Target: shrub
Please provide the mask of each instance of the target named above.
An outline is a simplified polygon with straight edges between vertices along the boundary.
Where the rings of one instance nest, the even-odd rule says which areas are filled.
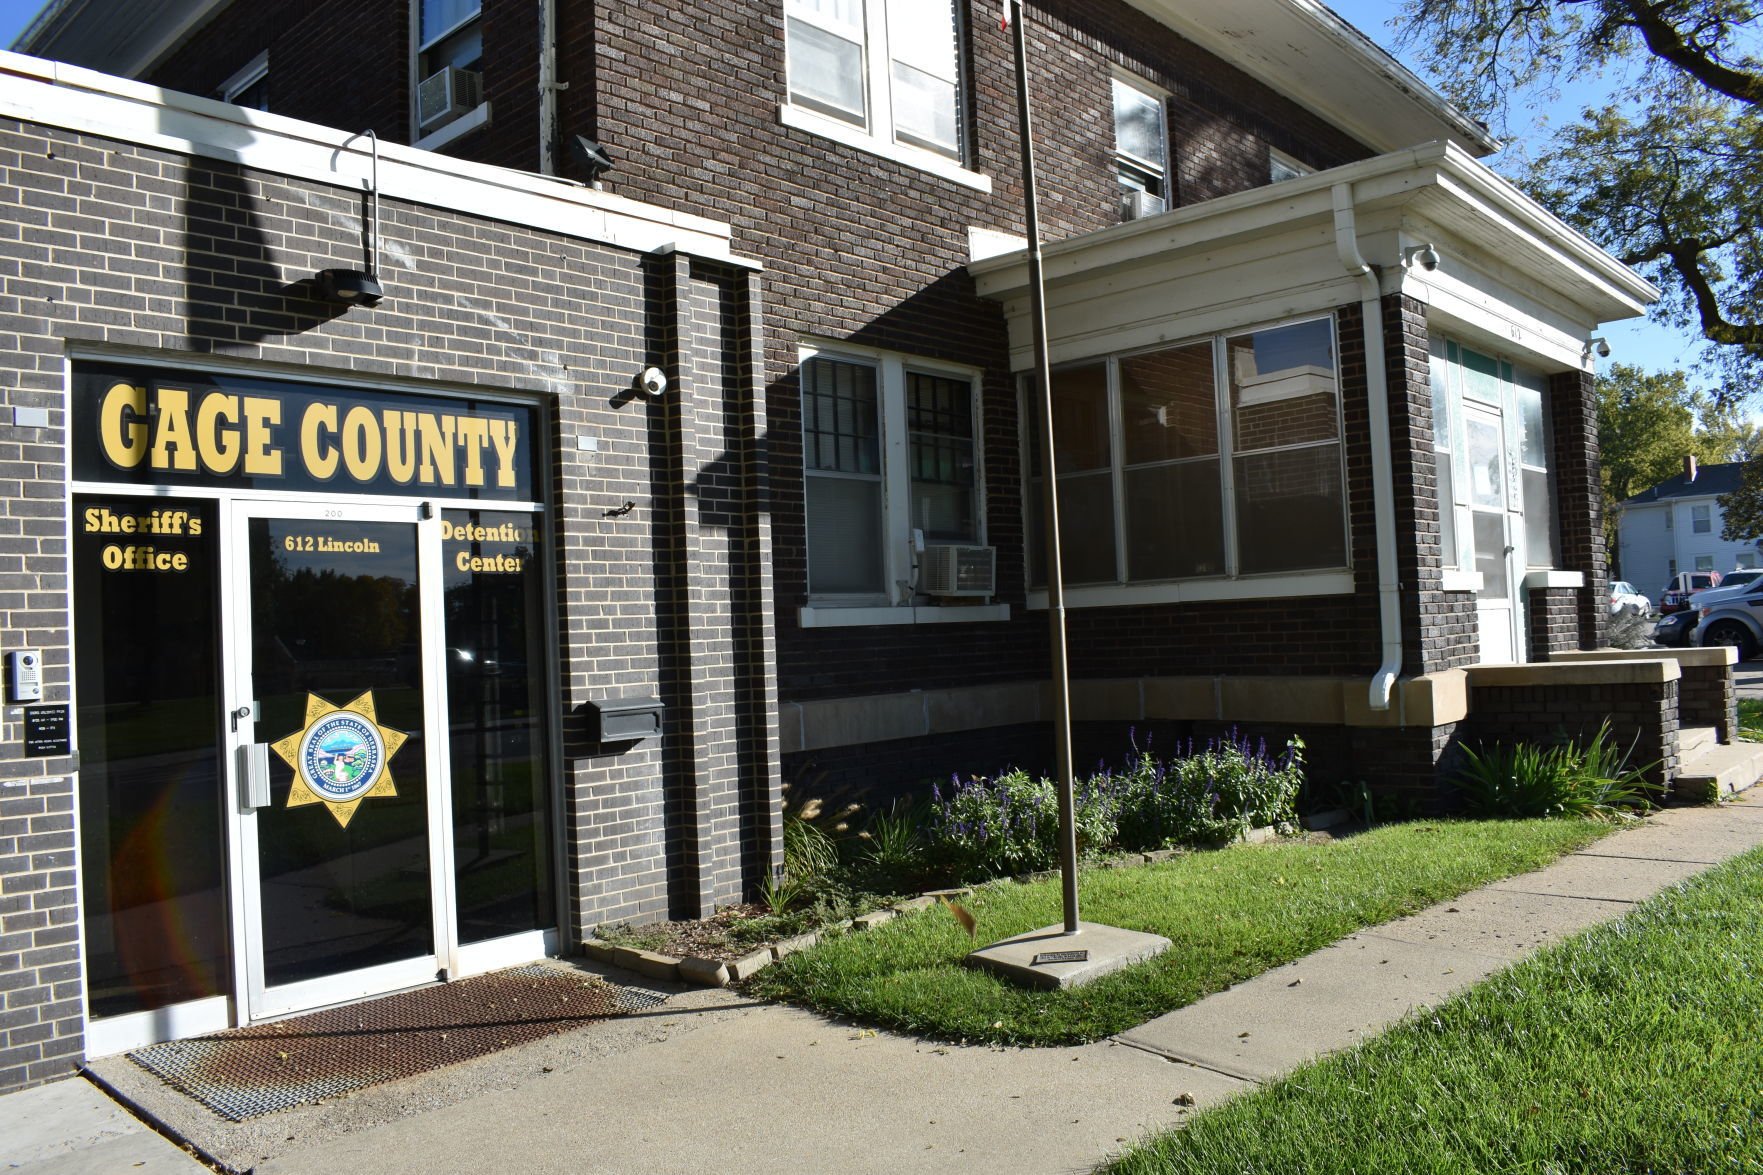
[[[1527,742],[1464,747],[1465,764],[1455,780],[1472,815],[1526,818],[1552,816],[1608,816],[1650,808],[1660,789],[1645,778],[1643,768],[1629,768],[1626,755],[1616,748],[1607,720],[1584,748],[1568,740],[1545,746]]]
[[[1191,740],[1185,753],[1161,761],[1147,749],[1139,751],[1131,769],[1117,778],[1120,797],[1120,847],[1131,850],[1152,849],[1171,845],[1212,843],[1232,839],[1252,827],[1287,824],[1296,820],[1295,802],[1303,783],[1303,740],[1293,735],[1280,756],[1270,754],[1264,739],[1253,743],[1233,730],[1227,737],[1213,740],[1197,752]]]
[[[1086,855],[1117,849],[1138,850],[1230,840],[1250,827],[1295,821],[1295,801],[1303,779],[1302,739],[1293,737],[1279,756],[1233,731],[1230,735],[1164,760],[1142,749],[1125,772],[1102,771],[1073,783],[1078,849]],[[1016,770],[993,778],[953,779],[948,790],[936,786],[924,830],[930,862],[964,879],[1032,872],[1054,867],[1059,859],[1057,784]]]

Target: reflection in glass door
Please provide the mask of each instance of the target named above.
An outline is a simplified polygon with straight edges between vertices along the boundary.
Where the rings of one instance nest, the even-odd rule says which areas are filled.
[[[1518,660],[1517,612],[1514,606],[1513,544],[1508,506],[1506,446],[1500,413],[1465,404],[1463,414],[1467,450],[1474,567],[1483,580],[1477,594],[1480,663],[1510,663]]]
[[[423,617],[438,586],[424,582],[416,508],[323,508],[285,508],[243,503],[235,508],[234,553],[235,593],[238,685],[231,720],[238,750],[246,969],[252,1018],[435,979],[447,934],[435,883],[442,846],[432,829],[434,673],[424,653]]]

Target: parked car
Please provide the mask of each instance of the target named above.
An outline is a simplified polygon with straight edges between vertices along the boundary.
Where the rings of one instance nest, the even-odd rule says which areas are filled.
[[[1692,637],[1699,621],[1699,617],[1695,609],[1683,609],[1667,616],[1663,616],[1655,623],[1652,639],[1655,644],[1673,648],[1689,646],[1692,642]]]
[[[1723,577],[1721,573],[1713,571],[1679,572],[1661,589],[1659,607],[1661,613],[1667,615],[1688,607],[1689,597],[1697,592],[1721,585]]]
[[[1699,620],[1692,641],[1702,645],[1725,645],[1735,648],[1741,661],[1749,659],[1763,646],[1763,576],[1735,588],[1724,588],[1698,593],[1693,599],[1693,610]]]
[[[1610,611],[1613,616],[1627,608],[1632,608],[1644,616],[1652,612],[1652,601],[1626,581],[1611,581],[1610,586]]]

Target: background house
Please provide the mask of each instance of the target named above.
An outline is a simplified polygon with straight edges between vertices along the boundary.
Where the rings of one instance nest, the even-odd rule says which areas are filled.
[[[1656,598],[1662,586],[1680,571],[1728,571],[1763,566],[1761,539],[1728,540],[1722,537],[1724,519],[1718,498],[1739,489],[1743,462],[1700,465],[1690,457],[1683,472],[1622,502],[1618,526],[1621,574],[1639,590]]]

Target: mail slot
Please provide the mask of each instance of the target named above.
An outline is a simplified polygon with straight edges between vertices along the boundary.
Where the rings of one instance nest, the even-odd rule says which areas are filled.
[[[640,740],[660,735],[664,705],[660,699],[651,697],[622,697],[605,699],[588,703],[588,709],[594,715],[595,736],[598,741],[604,743]]]

